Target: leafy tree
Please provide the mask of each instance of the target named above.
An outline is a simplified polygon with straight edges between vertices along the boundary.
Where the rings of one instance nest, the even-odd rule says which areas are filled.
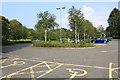
[[[21,32],[20,30],[21,34],[21,38],[23,39],[27,39],[28,38],[28,34],[29,32],[28,28],[27,28],[24,26],[23,26],[20,28]]]
[[[54,29],[56,30],[50,30],[48,35],[48,39],[51,40],[58,40],[59,42],[59,36],[58,36],[60,33],[59,29]]]
[[[7,40],[9,37],[10,31],[9,20],[3,16],[0,16],[0,42],[3,42],[1,43],[0,44],[0,45],[4,45],[8,44],[8,40]]]
[[[94,37],[95,37],[96,32],[96,28],[92,26],[94,25],[88,20],[84,20],[81,28],[81,34],[84,34],[83,38],[84,36],[84,40],[86,38],[90,38],[90,39]]]
[[[75,32],[74,37],[75,35],[75,41],[77,44],[77,34],[79,33],[82,23],[82,22],[84,18],[83,19],[83,15],[81,11],[82,10],[77,10],[73,5],[72,8],[70,8],[68,12],[69,14],[68,18],[69,20],[69,25],[71,29]]]
[[[10,27],[11,29],[10,34],[10,38],[13,39],[26,39],[28,34],[28,29],[24,26],[18,21],[15,19],[14,19],[10,21]]]
[[[120,39],[120,10],[116,8],[114,8],[111,12],[108,19],[108,23],[109,25],[106,30],[108,35],[114,37],[119,37]]]
[[[47,39],[47,31],[50,29],[55,29],[53,28],[59,25],[55,22],[56,17],[54,17],[56,16],[52,14],[47,11],[43,12],[42,14],[42,12],[37,15],[37,16],[39,19],[36,25],[35,24],[35,29],[38,31],[43,31],[44,29],[44,38],[46,42]]]
[[[0,16],[0,26],[2,29],[2,36],[6,38],[9,38],[10,27],[9,24],[9,20],[4,17],[5,16]]]
[[[97,28],[98,32],[103,32],[104,30],[103,26],[101,25],[100,24]]]

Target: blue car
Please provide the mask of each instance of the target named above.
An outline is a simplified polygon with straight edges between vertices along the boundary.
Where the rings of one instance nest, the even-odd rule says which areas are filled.
[[[108,43],[109,41],[107,38],[103,37],[99,38],[95,39],[97,40],[93,40],[90,42],[95,43]]]

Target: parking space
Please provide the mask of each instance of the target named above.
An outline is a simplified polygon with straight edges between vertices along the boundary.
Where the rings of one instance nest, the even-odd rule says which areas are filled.
[[[105,64],[109,66],[108,67],[100,66],[81,65],[73,64],[61,63],[45,61],[35,60],[31,59],[15,58],[10,58],[8,59],[4,59],[0,62],[4,65],[0,66],[0,67],[2,70],[2,77],[0,79],[5,78],[103,78],[101,77],[108,78],[117,78],[119,73],[118,74],[118,69],[120,69],[120,67],[119,67],[114,63]],[[104,74],[100,76],[100,74],[102,74],[103,72]]]
[[[2,63],[2,66],[0,66],[0,69],[2,69],[2,74],[0,79],[3,78],[68,78],[92,78],[117,78],[120,73],[120,66],[118,60],[118,41],[120,40],[114,40],[106,44],[98,44],[98,47],[96,47],[90,48],[92,47],[86,48],[47,48],[31,47],[29,43],[29,46],[25,46],[25,44],[16,45],[10,46],[4,46],[4,53],[2,54],[3,58],[4,59],[1,59],[0,63]],[[13,49],[13,48],[17,48],[18,49]]]

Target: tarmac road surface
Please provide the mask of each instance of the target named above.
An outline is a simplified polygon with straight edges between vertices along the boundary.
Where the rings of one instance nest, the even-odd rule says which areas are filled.
[[[2,73],[1,78],[43,78],[116,78],[120,75],[118,71],[120,68],[120,66],[118,66],[118,46],[119,40],[114,40],[106,44],[97,44],[96,43],[97,47],[89,48],[46,48],[36,47],[32,47],[31,44],[21,44],[10,46],[4,46],[3,49],[3,57],[7,57],[7,59],[2,59],[1,61],[2,65],[0,68],[2,69]]]

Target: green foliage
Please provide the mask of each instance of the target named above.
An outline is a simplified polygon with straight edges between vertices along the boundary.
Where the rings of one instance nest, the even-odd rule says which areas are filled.
[[[33,46],[38,47],[93,47],[95,46],[91,43],[87,43],[83,41],[82,41],[79,43],[78,44],[74,43],[60,43],[56,41],[46,41],[48,42],[42,41],[38,41],[40,42],[33,42]]]
[[[97,28],[98,32],[103,32],[104,30],[103,26],[101,25],[100,24]]]
[[[113,38],[111,37],[107,37],[109,41],[112,41]]]
[[[54,21],[56,21],[56,17],[55,15],[48,12],[49,11],[39,12],[41,13],[37,14],[38,20],[37,24],[35,26],[35,30],[26,28],[26,26],[23,26],[18,20],[14,19],[10,21],[4,17],[2,18],[1,19],[1,23],[3,27],[3,33],[6,40],[11,39],[8,41],[16,43],[21,43],[28,42],[30,41],[25,41],[20,39],[33,39],[48,40],[60,41],[60,31],[62,32],[62,36],[61,36],[63,43],[63,44],[57,42],[57,43],[52,42],[52,45],[51,44],[51,42],[49,43],[50,42],[46,43],[45,41],[45,44],[50,45],[48,46],[54,46],[58,45],[62,47],[62,46],[64,47],[65,45],[69,47],[70,46],[75,46],[79,47],[81,43],[81,45],[85,43],[87,45],[86,43],[89,43],[90,41],[84,39],[89,39],[94,38],[99,36],[97,31],[95,27],[93,27],[93,24],[89,21],[85,19],[84,20],[83,14],[79,8],[79,10],[72,6],[72,8],[70,8],[68,12],[69,14],[68,19],[69,17],[69,23],[70,29],[61,28],[57,28],[59,25]],[[65,43],[69,40],[68,39],[76,41],[82,39],[86,40],[77,44],[78,43]]]
[[[108,19],[108,23],[109,25],[106,30],[107,32],[107,36],[115,38],[120,38],[120,10],[116,8],[114,8],[111,12]]]
[[[13,45],[14,43],[15,42],[11,42],[4,37],[2,39],[2,45]]]
[[[54,41],[46,41],[48,42],[42,41],[38,41],[40,42],[33,42],[33,46],[40,47],[60,47],[63,46],[59,44],[61,43]]]
[[[85,33],[87,35],[84,37],[89,37],[87,36],[93,37],[97,35],[97,31],[95,27],[93,27],[93,24],[88,20],[84,20],[81,28],[80,29],[81,34]]]
[[[80,10],[76,9],[73,5],[72,8],[70,8],[68,12],[69,16],[68,17],[69,21],[69,25],[70,27],[74,33],[74,35],[72,36],[75,36],[71,38],[74,38],[75,43],[77,39],[78,40],[77,38],[80,37],[83,39],[84,38],[85,39],[86,38],[90,38],[88,39],[96,37],[98,34],[98,33],[95,27],[93,27],[93,24],[88,20],[84,19],[83,14],[80,9],[78,9]]]
[[[28,32],[29,32],[27,28],[25,26],[21,26],[23,25],[18,21],[15,19],[14,19],[10,21],[10,29],[11,27],[10,34],[10,38],[13,39],[26,39],[28,36]]]
[[[86,41],[82,41],[78,44],[80,44],[80,47],[94,47],[94,44],[92,43],[86,43]]]
[[[4,17],[5,16],[0,16],[0,27],[2,27],[2,36],[5,36],[3,37],[8,38],[9,36],[10,28],[9,24],[9,20]]]
[[[48,32],[47,34],[48,30],[55,29],[53,28],[58,26],[58,25],[55,21],[56,18],[54,14],[52,14],[47,11],[43,12],[44,13],[40,12],[37,16],[39,20],[38,21],[36,25],[35,24],[35,29],[39,32],[45,31],[44,34],[40,34],[43,35],[44,35],[44,39],[45,41],[49,39],[47,39],[48,35],[47,36]]]
[[[12,40],[8,39],[9,42],[16,43],[31,43],[31,39],[24,39]]]
[[[91,43],[91,39],[85,39],[84,42],[87,43]]]
[[[49,30],[48,33],[48,40],[55,40],[59,41],[59,37],[60,31],[58,30]]]
[[[70,28],[73,30],[75,30],[75,28],[76,26],[78,30],[78,27],[81,27],[83,19],[84,19],[83,16],[82,12],[80,11],[82,10],[78,10],[73,6],[69,9],[68,14],[69,12],[69,16],[68,16]]]

